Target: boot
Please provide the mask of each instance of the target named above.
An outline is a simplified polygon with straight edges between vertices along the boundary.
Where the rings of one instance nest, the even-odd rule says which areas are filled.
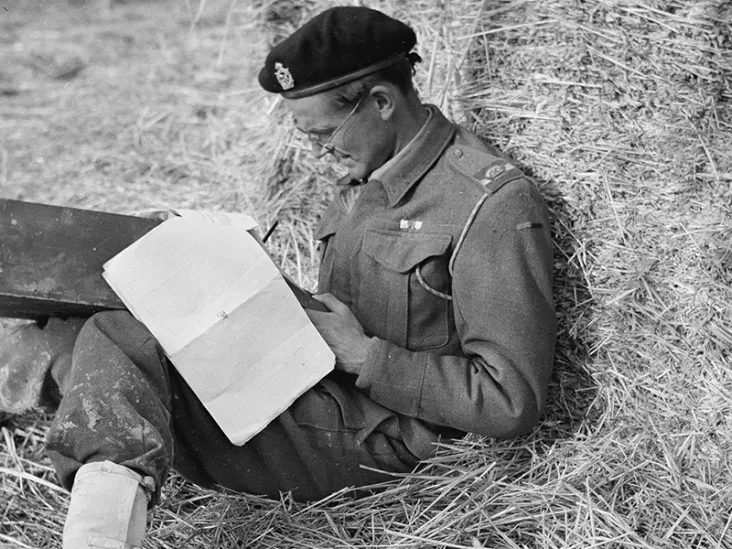
[[[54,410],[58,404],[60,396],[59,386],[70,367],[74,344],[85,319],[75,318],[64,320],[57,318],[51,318],[45,323],[28,323],[11,326],[0,325],[0,413],[18,414],[34,409]]]
[[[143,477],[128,468],[109,461],[86,463],[77,471],[71,493],[71,498],[63,533],[63,549],[131,549],[139,547],[145,534],[148,499]]]

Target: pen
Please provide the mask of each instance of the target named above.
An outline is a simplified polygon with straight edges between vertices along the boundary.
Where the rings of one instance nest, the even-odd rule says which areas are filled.
[[[272,234],[278,225],[280,221],[276,220],[275,221],[270,227],[267,231],[263,238],[263,243],[266,243],[269,238]]]

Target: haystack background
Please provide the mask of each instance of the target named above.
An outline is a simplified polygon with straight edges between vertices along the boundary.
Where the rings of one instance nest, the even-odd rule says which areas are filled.
[[[732,8],[727,0],[565,1],[375,0],[363,3],[407,20],[419,34],[421,95],[512,154],[538,182],[553,211],[556,243],[556,299],[560,316],[560,335],[551,399],[543,421],[532,435],[510,443],[471,436],[446,446],[421,471],[395,479],[381,494],[355,501],[347,491],[311,505],[293,503],[285,493],[279,501],[200,490],[173,475],[161,506],[152,513],[147,548],[257,547],[732,548],[732,235]],[[312,288],[317,265],[311,231],[328,198],[334,167],[312,161],[288,124],[283,108],[257,89],[255,75],[266,48],[330,3],[322,1],[133,1],[113,3],[105,15],[104,2],[76,2],[0,1],[0,196],[121,212],[167,206],[247,211],[265,226],[281,220],[270,244],[285,270]],[[5,420],[0,445],[0,547],[58,547],[67,496],[58,486],[41,448],[49,417],[35,414]]]

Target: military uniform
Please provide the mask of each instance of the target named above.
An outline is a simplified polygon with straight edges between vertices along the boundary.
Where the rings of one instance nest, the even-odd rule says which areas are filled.
[[[543,404],[554,352],[555,320],[551,294],[552,248],[546,209],[537,190],[506,157],[463,128],[448,122],[434,106],[429,120],[399,161],[367,184],[349,212],[344,190],[329,208],[315,236],[323,243],[319,291],[329,292],[349,306],[373,340],[367,360],[355,384],[370,400],[398,414],[406,446],[420,457],[426,457],[437,434],[456,430],[500,437],[522,435],[535,424]]]
[[[324,216],[315,236],[321,241],[320,293],[331,293],[350,308],[370,339],[368,355],[357,376],[336,371],[303,395],[291,407],[241,448],[231,444],[167,359],[154,337],[126,311],[95,314],[82,328],[73,350],[73,359],[53,362],[63,395],[46,446],[63,484],[71,486],[77,469],[94,461],[110,461],[142,474],[155,499],[170,465],[196,483],[267,495],[290,490],[297,499],[316,499],[346,486],[360,486],[390,478],[374,470],[405,473],[434,452],[437,439],[473,432],[495,437],[510,437],[527,433],[540,417],[552,365],[556,327],[552,298],[552,246],[546,208],[535,186],[502,154],[465,129],[449,122],[436,107],[427,106],[427,120],[409,143],[361,185],[345,183]],[[334,8],[313,19],[271,52],[259,77],[263,88],[295,99],[321,93],[403,60],[416,41],[413,32],[403,24],[367,8]]]
[[[323,243],[319,290],[331,293],[350,307],[372,340],[367,360],[359,377],[336,373],[309,391],[286,412],[241,448],[231,445],[186,384],[172,368],[154,338],[126,312],[103,313],[90,319],[78,338],[70,381],[49,436],[48,450],[63,480],[70,485],[74,471],[91,457],[113,461],[148,475],[159,487],[170,464],[196,483],[272,495],[291,489],[299,499],[316,499],[345,486],[369,484],[386,478],[360,466],[404,473],[433,452],[438,438],[470,431],[500,438],[527,433],[540,416],[553,359],[555,320],[551,297],[552,247],[546,210],[537,190],[505,157],[466,130],[447,121],[435,107],[430,107],[430,119],[398,159],[365,185],[352,205],[346,198],[354,189],[346,188],[329,207],[315,236]]]

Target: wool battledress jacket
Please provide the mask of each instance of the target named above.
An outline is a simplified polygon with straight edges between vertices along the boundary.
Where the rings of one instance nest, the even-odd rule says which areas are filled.
[[[359,410],[372,426],[393,411],[400,416],[399,428],[409,450],[420,458],[428,457],[438,436],[472,432],[495,437],[511,437],[527,433],[540,417],[553,362],[556,326],[552,295],[552,246],[547,209],[536,187],[500,152],[467,130],[448,121],[436,107],[429,106],[430,118],[409,146],[383,172],[363,186],[354,204],[349,204],[349,187],[335,197],[315,233],[321,244],[320,293],[329,292],[350,307],[372,341],[366,362],[354,383],[363,395]]]

